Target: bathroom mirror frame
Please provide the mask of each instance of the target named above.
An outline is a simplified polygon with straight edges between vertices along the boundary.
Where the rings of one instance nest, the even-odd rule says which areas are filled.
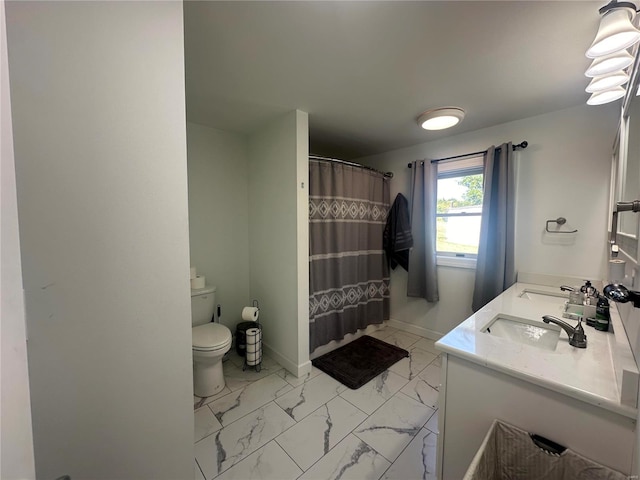
[[[621,201],[630,201],[640,198],[640,96],[636,95],[640,86],[640,50],[636,46],[634,54],[635,58],[629,83],[622,105],[618,133],[613,149],[610,204],[610,217],[616,202]],[[631,213],[623,213],[618,216],[617,240],[621,251],[628,259],[638,263],[639,259],[638,242],[640,235],[640,215]],[[611,217],[608,224],[611,225]]]

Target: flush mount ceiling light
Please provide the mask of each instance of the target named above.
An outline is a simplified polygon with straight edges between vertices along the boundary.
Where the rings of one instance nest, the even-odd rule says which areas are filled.
[[[601,92],[593,93],[587,102],[588,105],[600,105],[608,103],[616,100],[622,98],[625,94],[625,89],[621,87],[614,87],[614,88],[607,90]]]
[[[596,77],[593,78],[590,83],[586,88],[585,91],[589,93],[594,93],[598,92],[623,85],[629,81],[629,75],[623,71],[619,71],[610,74]]]
[[[633,63],[634,58],[630,53],[625,50],[611,54],[596,58],[584,74],[588,77],[593,77],[607,74],[619,70],[621,70],[629,66]]]
[[[628,48],[640,40],[640,31],[633,26],[632,22],[636,13],[636,5],[630,2],[619,2],[612,0],[611,2],[600,9],[599,12],[602,16],[600,23],[599,29],[592,44],[586,52],[586,56],[590,58],[595,58]]]
[[[465,115],[465,111],[463,109],[456,107],[443,107],[426,111],[419,116],[417,120],[419,125],[426,130],[440,130],[452,127],[464,119]]]

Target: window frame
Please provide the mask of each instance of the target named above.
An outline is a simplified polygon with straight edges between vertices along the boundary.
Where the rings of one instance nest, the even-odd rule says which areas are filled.
[[[452,178],[456,178],[479,174],[483,175],[483,185],[484,183],[484,156],[478,156],[472,159],[467,158],[460,160],[447,161],[444,171],[440,172],[440,163],[438,166],[437,180]],[[436,255],[437,265],[464,268],[475,269],[477,260],[477,253],[468,253],[437,251],[437,241],[436,239]],[[478,217],[482,218],[482,212],[478,213],[469,213],[463,212],[450,214],[437,212],[437,202],[436,204],[436,218],[474,217]],[[460,165],[456,169],[456,163]],[[437,235],[437,228],[434,234]]]

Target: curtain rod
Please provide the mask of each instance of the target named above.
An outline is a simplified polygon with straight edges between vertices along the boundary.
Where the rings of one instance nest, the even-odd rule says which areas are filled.
[[[473,152],[465,154],[453,156],[437,159],[431,160],[431,163],[438,163],[444,161],[476,155],[482,154],[487,152],[487,150],[482,150],[484,151]],[[524,141],[519,144],[512,145],[513,152],[518,148],[526,149],[528,145],[528,141]],[[408,163],[408,168],[412,168],[412,163]],[[499,146],[496,150],[500,150]]]
[[[338,159],[313,155],[309,155],[309,159],[317,160],[321,161],[334,162],[352,166],[358,167],[378,173],[383,175],[384,177],[393,178],[394,175],[393,172],[383,172],[368,166],[363,165],[356,163]]]

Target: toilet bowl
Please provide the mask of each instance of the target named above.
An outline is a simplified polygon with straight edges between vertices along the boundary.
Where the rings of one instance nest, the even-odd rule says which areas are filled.
[[[226,326],[211,322],[206,324],[198,326],[192,328],[194,394],[199,397],[208,397],[220,392],[225,386],[222,361],[223,356],[231,348],[232,336],[230,331]]]
[[[225,326],[214,322],[214,317],[216,293],[216,287],[206,285],[204,289],[191,289],[192,335],[192,347],[194,394],[200,397],[207,397],[215,394],[222,390],[225,385],[222,361],[224,354],[230,349],[232,341],[231,331]]]

